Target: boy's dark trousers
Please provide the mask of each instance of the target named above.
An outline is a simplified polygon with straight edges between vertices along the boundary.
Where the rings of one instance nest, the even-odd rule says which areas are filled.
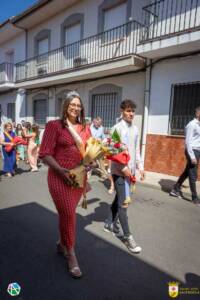
[[[114,223],[119,219],[123,232],[125,237],[127,237],[131,234],[129,228],[127,212],[127,208],[124,208],[122,207],[126,197],[125,188],[125,179],[123,176],[113,175],[112,174],[113,177],[116,194],[115,198],[111,206],[112,216],[113,223]]]

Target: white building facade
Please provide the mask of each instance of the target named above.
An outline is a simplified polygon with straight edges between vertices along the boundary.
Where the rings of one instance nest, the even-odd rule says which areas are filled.
[[[88,117],[101,116],[106,128],[110,128],[115,122],[120,113],[119,108],[120,102],[126,98],[133,99],[137,105],[135,122],[140,131],[142,152],[147,170],[156,171],[176,175],[183,165],[182,155],[177,168],[177,157],[171,154],[169,149],[176,144],[177,153],[179,157],[183,147],[183,128],[192,117],[194,108],[200,105],[200,58],[199,54],[200,44],[200,0],[161,0],[150,4],[150,0],[88,0],[82,1],[46,0],[38,3],[23,13],[0,25],[0,100],[1,122],[12,120],[18,123],[23,119],[44,126],[47,121],[59,117],[65,92],[74,89],[80,93]],[[167,152],[169,157],[164,161]]]

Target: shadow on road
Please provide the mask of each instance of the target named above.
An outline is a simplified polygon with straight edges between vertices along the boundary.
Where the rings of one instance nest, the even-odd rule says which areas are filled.
[[[176,182],[174,180],[168,179],[160,179],[159,183],[161,187],[161,190],[166,193],[170,193],[171,190]],[[183,192],[183,198],[181,199],[191,202],[191,198],[186,194],[185,196]],[[185,187],[184,184],[183,187]]]
[[[88,231],[87,226],[93,222],[102,222],[106,217],[108,210],[108,205],[101,202],[99,207],[95,209],[95,212],[86,216],[77,215],[77,229],[78,234],[77,243],[77,252],[79,260],[84,276],[81,280],[75,280],[70,277],[66,270],[66,263],[64,259],[56,254],[55,245],[57,238],[57,215],[43,207],[34,203],[5,209],[0,211],[0,225],[1,229],[0,242],[0,300],[11,299],[5,290],[10,282],[18,282],[22,289],[21,295],[15,298],[19,300],[68,300],[72,299],[89,300],[97,299],[106,300],[120,300],[133,299],[137,300],[150,299],[169,299],[167,282],[177,280],[153,266],[141,260],[139,255],[134,256],[112,244],[113,237],[109,242]],[[191,283],[193,277],[188,275]],[[98,201],[98,199],[92,199],[92,201]]]

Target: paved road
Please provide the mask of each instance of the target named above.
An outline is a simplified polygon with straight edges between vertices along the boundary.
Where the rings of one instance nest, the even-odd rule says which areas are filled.
[[[108,195],[104,184],[95,177],[91,177],[92,190],[88,195],[89,206],[87,212],[79,206],[77,217],[78,232],[77,251],[84,276],[81,280],[74,280],[67,274],[65,260],[57,255],[55,249],[55,242],[57,238],[57,215],[53,204],[48,192],[46,181],[46,168],[42,168],[39,173],[23,172],[23,165],[18,176],[12,179],[1,177],[0,186],[0,300],[13,299],[6,291],[7,285],[12,282],[18,282],[22,288],[21,294],[15,299],[22,300],[94,300],[117,300],[170,299],[168,295],[168,282],[177,280],[182,288],[200,287],[200,240],[199,236],[200,228],[200,208],[187,201],[169,197],[165,192],[138,185],[135,193],[133,203],[129,208],[129,219],[136,241],[144,248],[140,255],[131,255],[119,239],[103,231],[103,222],[108,214],[109,206],[112,200],[112,196]],[[178,299],[198,299],[200,295],[181,295]]]

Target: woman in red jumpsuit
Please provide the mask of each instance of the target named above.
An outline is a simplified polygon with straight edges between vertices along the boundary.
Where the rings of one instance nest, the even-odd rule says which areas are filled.
[[[74,168],[79,165],[82,158],[81,154],[69,129],[70,128],[74,129],[85,144],[90,135],[90,129],[85,124],[85,119],[84,108],[80,97],[78,93],[72,91],[67,94],[63,106],[62,118],[60,120],[50,121],[47,124],[44,133],[40,149],[40,158],[42,158],[43,162],[49,166],[48,175],[48,187],[58,212],[59,220],[59,224],[60,240],[57,245],[58,252],[62,253],[68,259],[68,269],[73,278],[78,278],[82,276],[82,273],[79,267],[74,250],[76,230],[76,208],[83,193],[83,188],[74,188],[69,185],[72,184],[72,180],[69,175],[69,170]]]

